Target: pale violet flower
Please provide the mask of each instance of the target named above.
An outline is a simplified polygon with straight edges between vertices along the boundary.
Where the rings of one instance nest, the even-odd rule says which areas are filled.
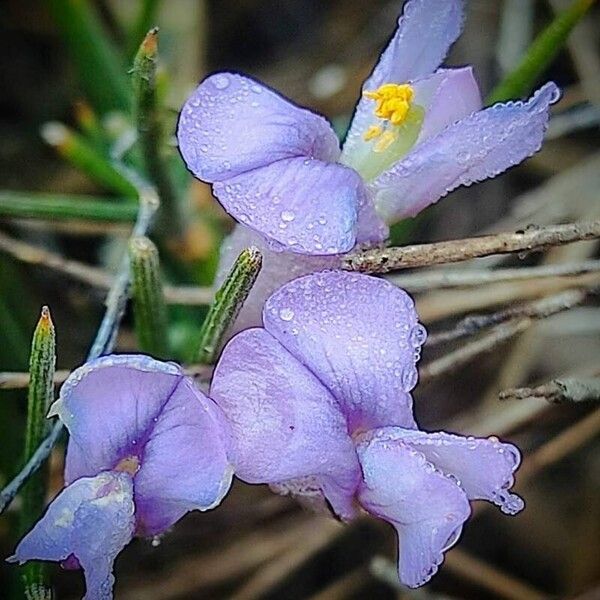
[[[11,560],[20,563],[30,560],[60,561],[69,568],[83,567],[87,587],[85,600],[107,600],[111,598],[114,581],[113,564],[116,557],[135,535],[152,537],[163,533],[190,510],[210,510],[218,505],[230,487],[233,471],[226,452],[226,424],[218,407],[197,388],[178,366],[138,355],[114,355],[94,360],[74,371],[62,387],[60,396],[50,411],[63,421],[70,433],[65,466],[65,487],[50,505],[41,519],[19,543]]]
[[[429,580],[443,560],[443,553],[456,542],[471,512],[469,500],[488,500],[510,515],[522,510],[524,501],[509,491],[521,456],[516,448],[495,438],[471,438],[443,432],[430,433],[419,430],[413,416],[411,392],[417,382],[416,363],[427,334],[418,321],[413,302],[405,292],[381,279],[339,271],[325,271],[304,276],[284,285],[265,302],[262,327],[248,329],[236,335],[225,348],[214,372],[210,395],[229,420],[231,456],[237,477],[249,483],[268,483],[278,492],[291,494],[315,506],[327,503],[338,517],[349,521],[363,510],[393,524],[399,537],[399,577],[404,584],[415,587]]]

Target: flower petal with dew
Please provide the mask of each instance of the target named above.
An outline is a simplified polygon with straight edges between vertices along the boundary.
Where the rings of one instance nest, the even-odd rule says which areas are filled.
[[[289,352],[309,368],[332,393],[346,414],[351,432],[370,429],[392,423],[407,428],[416,427],[412,413],[412,400],[410,393],[417,383],[416,363],[420,355],[420,348],[426,337],[425,329],[419,324],[413,301],[404,291],[381,279],[339,271],[326,271],[296,279],[276,291],[266,302],[263,315],[264,328],[282,343]]]
[[[229,420],[232,436],[231,449],[236,475],[248,483],[289,484],[289,480],[310,479],[316,484],[315,494],[321,493],[330,503],[334,511],[342,518],[350,518],[355,512],[352,499],[359,481],[360,472],[353,444],[348,434],[346,422],[334,398],[313,373],[294,357],[267,331],[258,328],[245,330],[233,338],[225,348],[214,372],[210,394]]]
[[[84,600],[111,600],[114,581],[112,571],[114,559],[130,541],[134,533],[135,521],[133,497],[133,483],[131,475],[123,472],[102,472],[93,477],[85,477],[77,480],[63,490],[50,505],[41,519],[21,541],[9,561],[22,563],[31,560],[65,561],[74,555],[85,572],[87,588]]]
[[[399,540],[399,573],[401,582],[410,587],[417,587],[427,582],[436,572],[443,559],[443,553],[458,541],[463,525],[470,515],[470,507],[466,494],[454,480],[435,468],[422,453],[398,439],[391,439],[374,434],[367,437],[358,443],[357,450],[363,473],[363,479],[358,496],[360,503],[369,513],[388,521],[396,528]]]
[[[470,67],[453,69],[438,68],[461,31],[464,19],[464,0],[407,0],[396,30],[363,88],[341,155],[331,128],[323,118],[300,108],[253,80],[229,73],[216,74],[204,80],[183,107],[178,132],[179,143],[184,160],[195,175],[213,184],[213,191],[228,212],[268,240],[272,248],[300,254],[326,255],[346,252],[356,245],[376,245],[387,237],[386,225],[418,213],[457,187],[497,175],[538,151],[545,130],[550,106],[559,98],[554,83],[543,87],[529,101],[501,104],[481,111],[481,94]],[[356,174],[356,178],[341,170],[343,164]]]
[[[219,504],[229,488],[232,476],[232,468],[227,457],[226,438],[227,424],[217,406],[196,387],[177,365],[158,361],[144,355],[111,355],[91,361],[72,373],[50,411],[62,419],[70,433],[66,459],[65,478],[67,484],[81,477],[94,475],[101,471],[123,468],[133,470],[136,508],[136,534],[153,535],[163,532],[190,510],[208,510]]]

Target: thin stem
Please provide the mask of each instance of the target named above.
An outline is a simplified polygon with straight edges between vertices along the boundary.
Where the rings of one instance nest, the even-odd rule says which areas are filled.
[[[262,256],[257,248],[252,247],[242,251],[236,260],[227,278],[216,294],[215,301],[206,317],[201,329],[199,337],[198,350],[196,354],[199,362],[203,364],[211,364],[215,359],[223,337],[239,313],[244,302],[249,294],[262,266]]]
[[[343,269],[371,273],[384,273],[395,270],[440,264],[459,262],[474,258],[483,257],[497,254],[524,253],[543,250],[550,247],[568,244],[575,242],[600,238],[600,220],[542,227],[533,227],[513,233],[504,233],[433,243],[383,249],[374,249],[349,254],[343,262]]]
[[[50,194],[40,194],[32,192],[0,191],[0,216],[23,218],[100,221],[101,222],[134,222],[137,214],[137,206],[128,200],[119,202],[117,199],[103,200],[90,196]]]
[[[470,270],[450,270],[393,275],[387,278],[390,282],[412,293],[417,293],[437,289],[442,289],[479,286],[483,284],[510,282],[544,278],[580,275],[600,271],[600,260],[589,260],[583,262],[526,267]]]
[[[158,104],[156,88],[156,72],[158,56],[158,28],[154,28],[148,32],[141,44],[134,60],[132,72],[132,82],[134,94],[134,108],[135,118],[146,169],[148,175],[156,187],[162,205],[161,224],[168,231],[174,234],[180,233],[184,227],[175,186],[167,166],[161,154],[162,138],[160,109]]]
[[[53,382],[56,358],[55,332],[48,307],[44,306],[33,336],[30,359],[30,380],[28,394],[28,410],[25,442],[24,461],[29,460],[39,445],[50,432],[50,422],[45,418],[53,398],[54,388]],[[23,534],[37,521],[44,508],[46,494],[48,473],[46,467],[31,477],[23,488],[23,502],[20,513],[20,529]],[[22,568],[26,595],[31,595],[32,590],[44,590],[48,587],[45,566],[41,563],[31,563]]]
[[[545,384],[532,388],[528,387],[514,388],[502,391],[499,395],[499,400],[523,400],[531,398],[542,398],[551,403],[575,403],[600,400],[600,378],[571,377],[569,378],[561,378],[555,379]]]
[[[169,350],[167,324],[167,315],[160,270],[158,250],[151,240],[146,237],[137,237],[130,240],[129,251],[131,267],[133,308],[135,327],[138,343],[141,350],[154,356],[165,358],[169,355]]]
[[[126,305],[129,288],[129,259],[126,253],[106,299],[106,310],[86,359],[91,360],[111,351],[114,346],[117,330]],[[0,514],[7,508],[26,481],[37,471],[47,458],[60,436],[63,428],[63,423],[59,419],[54,425],[50,433],[38,447],[24,467],[0,493]],[[141,181],[133,174],[123,170],[123,172],[137,189],[139,196],[139,206],[138,217],[132,231],[132,236],[143,236],[149,228],[154,214],[158,206],[158,199],[153,189]]]

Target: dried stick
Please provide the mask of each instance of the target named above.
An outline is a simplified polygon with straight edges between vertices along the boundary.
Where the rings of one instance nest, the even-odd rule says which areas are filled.
[[[129,283],[129,262],[126,254],[106,299],[106,310],[88,354],[88,360],[96,358],[110,351],[114,345],[119,324],[125,309],[128,295]],[[51,432],[40,445],[23,468],[0,493],[0,514],[4,511],[14,498],[24,483],[37,471],[47,458],[62,432],[63,426],[61,421],[57,420],[53,427]],[[143,236],[149,228],[154,214],[158,206],[158,200],[153,189],[136,181],[136,186],[139,191],[139,209],[137,219],[132,231],[132,236]]]
[[[483,329],[488,328],[518,317],[528,317],[534,319],[542,319],[571,308],[581,303],[589,293],[593,293],[595,288],[579,290],[570,290],[518,306],[485,315],[470,315],[461,320],[453,329],[431,334],[427,340],[427,346],[430,347],[476,334]]]
[[[395,275],[387,278],[392,283],[412,293],[416,293],[434,289],[445,289],[450,288],[478,286],[482,284],[499,283],[554,277],[559,277],[579,275],[600,271],[600,260],[590,260],[581,262],[530,267],[469,270],[453,270]]]
[[[539,251],[550,247],[563,245],[579,241],[595,239],[600,237],[600,220],[543,227],[533,227],[513,233],[503,233],[442,242],[381,249],[375,249],[349,254],[341,267],[348,270],[372,273],[384,273],[394,270],[465,261],[469,259],[499,254]]]
[[[532,398],[542,398],[546,400],[550,403],[575,403],[589,401],[596,401],[600,400],[600,378],[571,378],[555,379],[545,384],[532,388],[528,387],[514,388],[502,391],[499,395],[499,400],[520,400]]]
[[[38,265],[52,269],[86,284],[105,290],[110,289],[113,284],[113,276],[106,270],[77,261],[66,258],[53,252],[16,239],[0,231],[0,249],[18,260],[27,264]],[[210,304],[215,296],[211,287],[181,286],[182,287],[164,286],[165,301],[171,304],[194,305],[203,305]]]

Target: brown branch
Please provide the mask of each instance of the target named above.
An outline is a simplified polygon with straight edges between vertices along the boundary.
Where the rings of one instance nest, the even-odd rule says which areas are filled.
[[[0,389],[17,389],[26,388],[29,383],[29,372],[0,372]],[[188,365],[184,369],[185,374],[199,379],[202,381],[208,381],[212,374],[214,366],[210,365],[198,365]],[[68,370],[56,370],[54,378],[54,385],[60,385],[68,378],[72,371]]]
[[[531,302],[499,311],[494,313],[483,315],[470,315],[461,320],[453,329],[431,334],[426,341],[428,347],[460,339],[476,334],[482,330],[518,317],[528,317],[532,319],[543,319],[578,305],[585,299],[588,294],[596,292],[595,288],[579,290],[570,290]]]
[[[478,286],[482,284],[499,283],[556,277],[575,276],[600,271],[600,260],[590,260],[581,262],[528,267],[467,270],[462,269],[405,274],[390,276],[387,279],[394,284],[412,293],[417,293],[435,289],[442,289]]]
[[[596,401],[600,400],[600,378],[565,378],[561,379],[555,379],[545,384],[532,388],[528,387],[514,388],[502,391],[499,395],[499,400],[520,400],[532,398],[542,398],[551,403],[575,403],[589,401]]]
[[[532,227],[512,233],[503,233],[449,241],[392,248],[367,250],[348,255],[343,264],[343,269],[373,273],[384,273],[394,270],[458,262],[470,259],[498,254],[530,252],[580,241],[600,238],[600,220],[543,227]]]
[[[13,238],[0,231],[0,249],[18,260],[27,264],[42,266],[54,270],[86,284],[102,290],[109,290],[113,282],[113,276],[106,270],[77,261],[66,258],[56,253]],[[170,304],[187,305],[206,305],[211,303],[214,297],[214,291],[209,287],[183,286],[176,287],[172,286],[164,286],[165,301]]]

